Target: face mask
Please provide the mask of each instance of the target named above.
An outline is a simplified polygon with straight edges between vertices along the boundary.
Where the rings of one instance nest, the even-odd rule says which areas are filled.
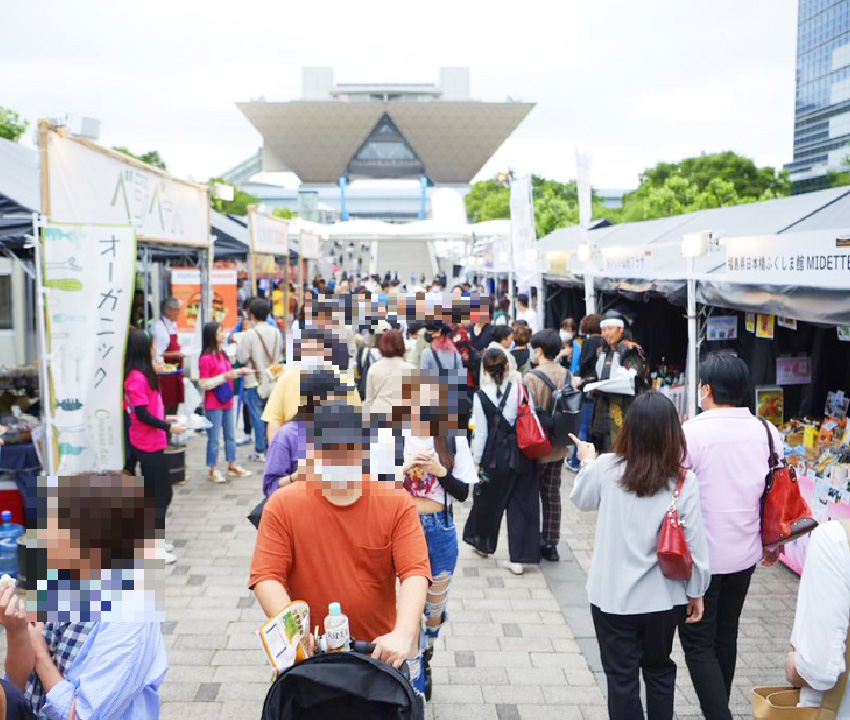
[[[698,402],[699,407],[701,410],[705,410],[705,409],[704,405],[707,400],[709,396],[709,395],[708,391],[704,396],[701,392],[699,395]]]
[[[347,488],[362,482],[363,471],[362,466],[357,466],[326,464],[316,461],[314,463],[315,474],[323,481],[330,481],[334,487],[343,488]]]
[[[424,336],[424,339],[426,343],[431,343],[433,340],[433,335],[430,333],[426,332]]]
[[[320,357],[312,356],[308,356],[301,359],[301,366],[303,370],[308,371],[313,371],[321,368],[324,364],[324,359]]]
[[[562,342],[569,342],[573,340],[575,334],[562,330],[558,333],[560,334],[560,338]]]
[[[437,423],[441,420],[442,412],[442,408],[439,406],[430,406],[426,405],[420,407],[419,412],[421,421],[427,423]]]
[[[538,350],[532,350],[531,361],[533,365],[539,365],[540,362],[543,356],[542,352]]]

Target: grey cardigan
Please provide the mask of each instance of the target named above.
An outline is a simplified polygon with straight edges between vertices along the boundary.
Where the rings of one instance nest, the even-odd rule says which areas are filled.
[[[671,501],[674,485],[652,497],[640,498],[620,487],[623,466],[616,455],[606,454],[584,467],[576,479],[571,498],[576,507],[585,511],[598,511],[593,558],[587,588],[590,602],[604,612],[616,615],[633,615],[668,610],[705,595],[711,580],[707,539],[701,516],[699,489],[696,476],[688,471],[677,506],[694,563],[692,578],[687,583],[669,580],[664,577],[657,563],[657,546],[661,525]]]

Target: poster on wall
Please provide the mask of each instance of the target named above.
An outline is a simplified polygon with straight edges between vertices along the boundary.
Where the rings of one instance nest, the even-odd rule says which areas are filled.
[[[136,259],[136,235],[133,227],[51,224],[42,228],[41,247],[45,295],[46,352],[51,358],[47,370],[50,389],[50,405],[54,431],[54,467],[59,476],[89,471],[119,470],[124,466],[123,430],[123,365],[128,333]]]
[[[792,318],[781,317],[777,317],[776,321],[778,326],[784,328],[793,330],[797,330],[797,320]]]
[[[805,385],[812,383],[812,361],[810,357],[779,357],[777,360],[776,381],[778,385]]]
[[[746,313],[745,320],[746,329],[749,334],[754,334],[756,330],[756,313]]]
[[[850,342],[850,326],[838,326],[837,330],[838,340],[845,342]]]
[[[715,316],[709,317],[707,322],[706,337],[707,341],[711,342],[737,339],[738,321],[738,316]]]
[[[756,403],[757,415],[778,426],[784,424],[784,392],[782,387],[778,386],[756,386]]]
[[[756,337],[766,339],[774,339],[775,333],[775,316],[760,314],[757,315],[756,332]]]
[[[180,300],[181,306],[177,324],[180,335],[181,347],[186,342],[191,343],[196,334],[196,328],[199,321],[202,302],[201,275],[199,268],[172,268],[171,273],[172,296]],[[212,270],[213,309],[212,321],[221,323],[227,333],[235,327],[237,320],[237,269],[219,269]]]

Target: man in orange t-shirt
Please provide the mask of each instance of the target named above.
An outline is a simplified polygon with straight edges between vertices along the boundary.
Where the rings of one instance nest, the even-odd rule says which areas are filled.
[[[268,618],[276,614],[292,600],[304,600],[310,607],[312,625],[322,624],[331,602],[339,602],[349,619],[351,637],[377,645],[373,656],[397,667],[417,653],[427,589],[431,579],[428,550],[417,512],[408,493],[390,483],[372,480],[364,469],[371,433],[361,409],[340,403],[319,406],[307,431],[308,451],[315,461],[305,480],[275,491],[264,508],[251,568],[250,585]],[[397,603],[396,579],[402,582]]]

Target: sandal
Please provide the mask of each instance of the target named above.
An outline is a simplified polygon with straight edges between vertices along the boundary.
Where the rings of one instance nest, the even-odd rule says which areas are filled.
[[[243,478],[252,476],[252,472],[243,468],[239,466],[236,466],[228,468],[227,475],[230,477],[243,477]]]
[[[211,469],[206,478],[212,483],[219,484],[227,482],[228,481],[224,478],[219,470],[214,468],[215,469]]]

